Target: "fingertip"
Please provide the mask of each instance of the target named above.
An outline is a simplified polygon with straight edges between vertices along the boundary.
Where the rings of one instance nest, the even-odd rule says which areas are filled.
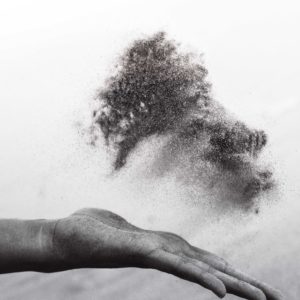
[[[215,276],[209,273],[202,273],[201,278],[199,282],[202,286],[212,291],[214,294],[220,298],[222,298],[226,295],[227,291],[225,286],[223,282]]]
[[[262,283],[260,287],[264,292],[266,295],[268,300],[284,300],[285,298],[281,292],[277,289],[270,286],[264,283]]]
[[[268,299],[273,300],[285,300],[285,298],[283,294],[278,290],[277,289],[273,289],[272,296],[273,297],[269,297],[266,299],[270,300]]]
[[[257,298],[255,299],[260,300],[267,300],[267,298],[265,294],[260,290],[257,289],[256,295],[257,293]]]
[[[217,293],[216,294],[220,299],[221,297],[221,299],[225,297],[227,292],[226,289],[219,289]]]
[[[212,291],[220,298],[224,298],[226,295],[227,291],[225,286],[223,282],[216,277],[215,276],[211,276],[213,277],[213,282],[214,284],[213,289]]]
[[[226,292],[223,294],[218,294],[217,296],[221,299],[222,299],[226,296]]]
[[[225,289],[225,291],[220,289],[217,290],[217,289],[213,290],[212,290],[216,296],[220,298],[221,299],[225,297],[227,293]]]

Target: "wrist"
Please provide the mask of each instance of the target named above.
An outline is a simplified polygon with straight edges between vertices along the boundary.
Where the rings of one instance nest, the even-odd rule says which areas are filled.
[[[24,271],[32,271],[49,272],[57,270],[60,266],[61,263],[57,254],[53,251],[52,242],[52,237],[56,222],[47,220],[26,220],[7,219],[3,220],[0,220],[0,231],[1,235],[0,244],[0,273],[4,273]]]
[[[38,231],[36,238],[38,246],[38,251],[39,255],[38,264],[40,269],[37,269],[37,271],[46,272],[51,272],[62,271],[68,269],[63,255],[61,251],[55,243],[55,235],[56,229],[60,219],[55,220],[40,220],[42,221],[36,220],[32,221],[34,225]]]

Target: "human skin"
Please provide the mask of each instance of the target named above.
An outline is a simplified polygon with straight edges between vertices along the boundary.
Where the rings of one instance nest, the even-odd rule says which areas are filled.
[[[52,272],[83,268],[121,268],[126,267],[149,268],[172,274],[183,279],[196,283],[210,290],[222,299],[227,293],[251,300],[280,300],[284,298],[278,291],[264,283],[258,281],[239,271],[217,256],[204,250],[194,247],[182,238],[172,233],[146,230],[134,226],[121,217],[109,211],[91,208],[80,210],[65,218],[54,220],[27,220],[5,219],[0,220],[0,273],[5,273],[25,271]]]

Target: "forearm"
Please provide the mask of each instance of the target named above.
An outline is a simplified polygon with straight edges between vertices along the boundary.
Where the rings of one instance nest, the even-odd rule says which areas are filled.
[[[25,271],[33,271],[48,272],[61,270],[65,268],[53,248],[52,241],[56,221],[44,220],[27,220],[3,219],[0,222],[0,273],[5,273]]]

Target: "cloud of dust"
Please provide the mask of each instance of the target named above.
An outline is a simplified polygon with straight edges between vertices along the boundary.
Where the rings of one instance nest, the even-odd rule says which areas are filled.
[[[92,142],[100,147],[104,145],[103,136],[108,146],[115,171],[113,177],[120,178],[127,177],[138,186],[143,185],[143,199],[151,197],[158,199],[170,199],[167,204],[172,208],[181,202],[192,207],[201,205],[201,209],[194,208],[193,212],[204,225],[214,219],[223,219],[233,214],[246,216],[250,212],[259,213],[259,195],[271,190],[274,185],[271,170],[259,162],[259,156],[267,141],[265,132],[252,129],[233,116],[210,96],[210,85],[205,78],[207,71],[200,61],[194,61],[195,55],[181,53],[174,41],[166,39],[166,33],[158,33],[152,36],[133,42],[122,57],[113,75],[109,78],[95,100],[101,103],[93,112]],[[163,192],[164,188],[168,191],[168,196]],[[164,211],[170,210],[166,207]]]

